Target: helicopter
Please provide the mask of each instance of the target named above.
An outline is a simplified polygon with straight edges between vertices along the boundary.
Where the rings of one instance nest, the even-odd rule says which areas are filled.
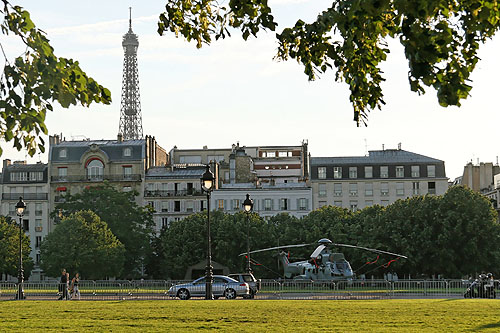
[[[326,237],[316,242],[319,244],[310,256],[310,259],[296,262],[290,262],[286,252],[280,251],[279,256],[284,267],[284,277],[299,280],[354,280],[355,274],[351,267],[349,262],[345,258],[343,253],[335,253],[330,250],[331,246],[354,248],[376,253],[379,255],[384,254],[396,257],[387,263],[386,268],[391,263],[401,258],[407,259],[407,256],[402,255],[381,250],[368,248],[354,245],[334,243]],[[274,247],[251,251],[250,254],[255,253],[299,247],[309,246],[316,243],[309,243],[307,244],[300,244]],[[375,263],[378,258],[373,262],[368,262],[367,264]]]

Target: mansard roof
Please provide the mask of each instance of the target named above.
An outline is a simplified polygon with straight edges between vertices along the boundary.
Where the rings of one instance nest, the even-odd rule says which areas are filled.
[[[395,164],[399,163],[403,164],[418,163],[428,163],[432,164],[441,163],[445,163],[441,160],[403,150],[397,149],[388,149],[386,150],[369,151],[369,156],[336,157],[311,157],[311,165],[347,165],[345,164],[353,165],[390,164]]]
[[[50,147],[49,160],[53,162],[79,162],[82,155],[93,147],[97,146],[101,150],[106,153],[111,161],[131,161],[142,160],[145,156],[145,152],[146,140],[142,139],[137,140],[126,140],[122,141],[114,140],[93,140],[71,141],[62,141],[57,144]],[[124,156],[123,149],[128,147],[131,148],[131,156]],[[67,156],[63,158],[60,157],[59,153],[63,149],[67,149]]]

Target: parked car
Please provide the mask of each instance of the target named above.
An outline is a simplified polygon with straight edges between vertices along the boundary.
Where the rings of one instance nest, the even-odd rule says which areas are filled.
[[[229,274],[228,276],[240,282],[244,282],[248,284],[250,288],[250,295],[247,297],[244,296],[244,298],[254,298],[258,291],[260,290],[261,286],[261,281],[256,279],[252,273],[235,273],[233,274]]]
[[[224,297],[227,299],[234,299],[237,297],[243,297],[247,298],[250,297],[250,288],[248,283],[238,281],[227,276],[219,275],[213,275],[212,292],[215,298]],[[178,297],[183,300],[186,300],[192,297],[205,297],[206,281],[205,277],[202,277],[189,283],[185,283],[172,286],[168,291],[168,295],[172,297]]]

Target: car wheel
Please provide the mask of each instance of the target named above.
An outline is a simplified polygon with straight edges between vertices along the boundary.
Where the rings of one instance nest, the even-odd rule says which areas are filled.
[[[188,300],[190,298],[190,294],[188,290],[183,288],[178,291],[177,296],[178,297],[182,300]]]
[[[237,295],[235,290],[230,288],[225,291],[225,298],[228,299],[235,299]]]

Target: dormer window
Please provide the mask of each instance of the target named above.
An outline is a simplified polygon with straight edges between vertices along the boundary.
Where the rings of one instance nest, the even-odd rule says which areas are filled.
[[[61,149],[59,152],[59,158],[66,158],[67,156],[67,149]]]
[[[123,152],[123,156],[128,157],[132,156],[131,155],[131,148],[129,147],[125,148],[124,148]]]

